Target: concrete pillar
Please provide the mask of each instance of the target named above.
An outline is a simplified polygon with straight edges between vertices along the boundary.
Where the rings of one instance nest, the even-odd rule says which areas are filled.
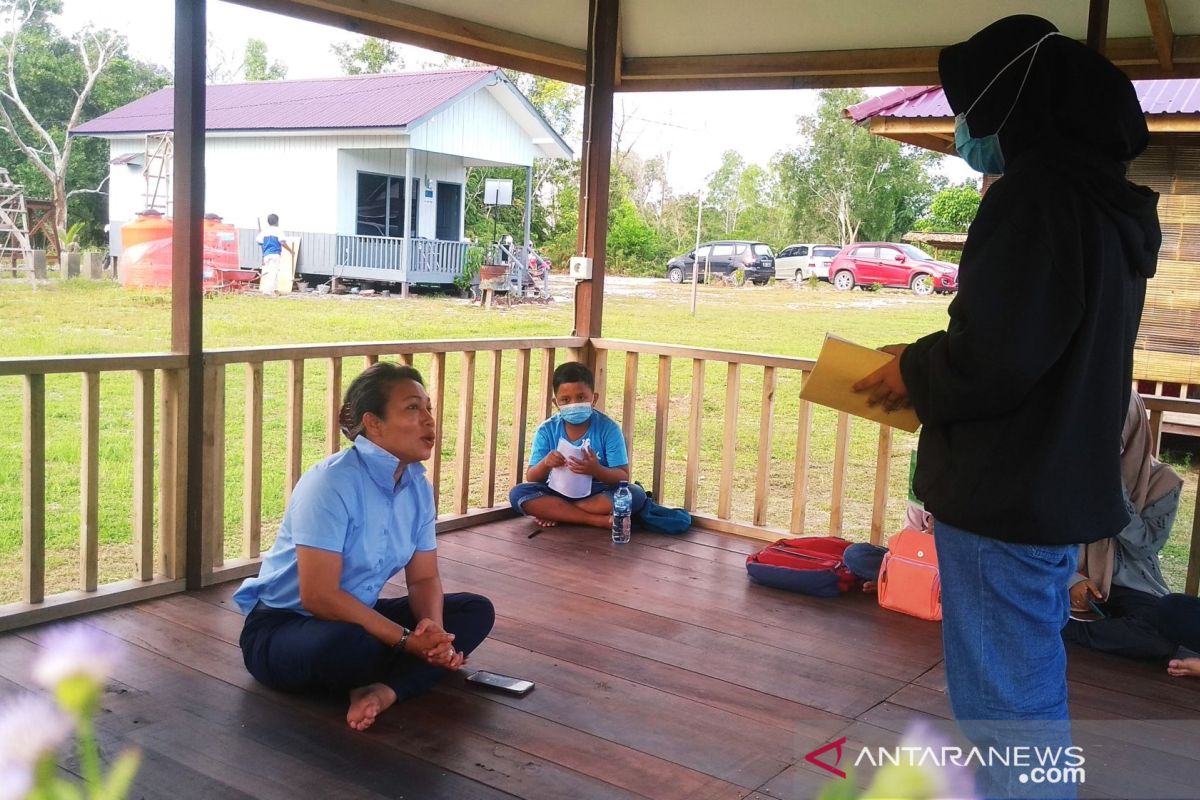
[[[31,250],[26,257],[26,270],[32,270],[34,278],[40,280],[45,280],[47,277],[47,271],[46,250]]]
[[[86,252],[81,254],[82,258],[79,270],[81,277],[88,280],[101,280],[104,276],[104,254],[95,252]]]
[[[70,252],[65,254],[65,272],[63,277],[68,278],[75,278],[80,276],[81,253],[75,252]]]

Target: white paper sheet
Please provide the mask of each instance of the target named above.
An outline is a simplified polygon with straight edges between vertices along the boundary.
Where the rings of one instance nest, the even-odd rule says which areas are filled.
[[[548,480],[548,484],[550,488],[568,497],[575,498],[585,497],[591,493],[592,479],[590,475],[574,473],[566,466],[552,468]],[[556,450],[568,459],[581,459],[585,448],[590,447],[590,440],[584,439],[581,446],[575,446],[564,438],[560,438]]]

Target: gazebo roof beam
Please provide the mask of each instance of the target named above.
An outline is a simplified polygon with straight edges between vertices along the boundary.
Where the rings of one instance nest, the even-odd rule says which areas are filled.
[[[234,3],[341,28],[356,33],[392,40],[490,64],[537,74],[577,84],[584,83],[586,57],[584,50],[516,33],[390,0],[359,0],[352,5],[340,0],[229,0]]]
[[[1146,10],[1159,63],[1163,69],[1169,71],[1173,69],[1173,58],[1174,36],[1165,0],[1146,0]]]

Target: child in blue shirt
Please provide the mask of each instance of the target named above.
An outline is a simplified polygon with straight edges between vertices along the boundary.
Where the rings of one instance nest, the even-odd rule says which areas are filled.
[[[260,280],[260,291],[267,295],[275,295],[278,291],[281,256],[284,249],[295,258],[295,252],[290,244],[286,241],[284,232],[279,226],[279,217],[273,213],[267,216],[268,227],[264,229],[257,235],[256,240],[262,250],[262,268]]]
[[[618,483],[630,480],[629,460],[622,432],[613,420],[594,408],[596,397],[592,372],[579,362],[568,362],[559,366],[553,374],[552,383],[555,403],[559,412],[544,422],[535,433],[525,482],[513,488],[509,495],[513,509],[533,518],[541,526],[548,527],[559,523],[594,526],[607,529],[611,527],[612,497]],[[572,498],[551,489],[547,483],[552,469],[563,466],[574,473],[591,476],[591,491],[583,498]],[[585,448],[582,457],[569,459],[557,450],[560,439],[565,439],[573,445]],[[629,488],[633,498],[632,512],[637,515],[647,499],[641,487],[630,483]]]

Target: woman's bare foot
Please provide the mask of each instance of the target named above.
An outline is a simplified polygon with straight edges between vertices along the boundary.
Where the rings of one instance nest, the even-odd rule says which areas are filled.
[[[545,528],[553,527],[558,524],[556,521],[534,517],[533,519],[538,526]]]
[[[865,593],[877,593],[877,581],[864,581],[862,585],[862,591]]]
[[[1200,678],[1200,658],[1187,658],[1185,659],[1172,659],[1169,663],[1167,669],[1169,675],[1176,677],[1193,677]]]
[[[396,702],[395,690],[379,682],[365,686],[350,691],[350,704],[347,714],[347,723],[355,730],[364,731],[374,723],[377,716]]]

